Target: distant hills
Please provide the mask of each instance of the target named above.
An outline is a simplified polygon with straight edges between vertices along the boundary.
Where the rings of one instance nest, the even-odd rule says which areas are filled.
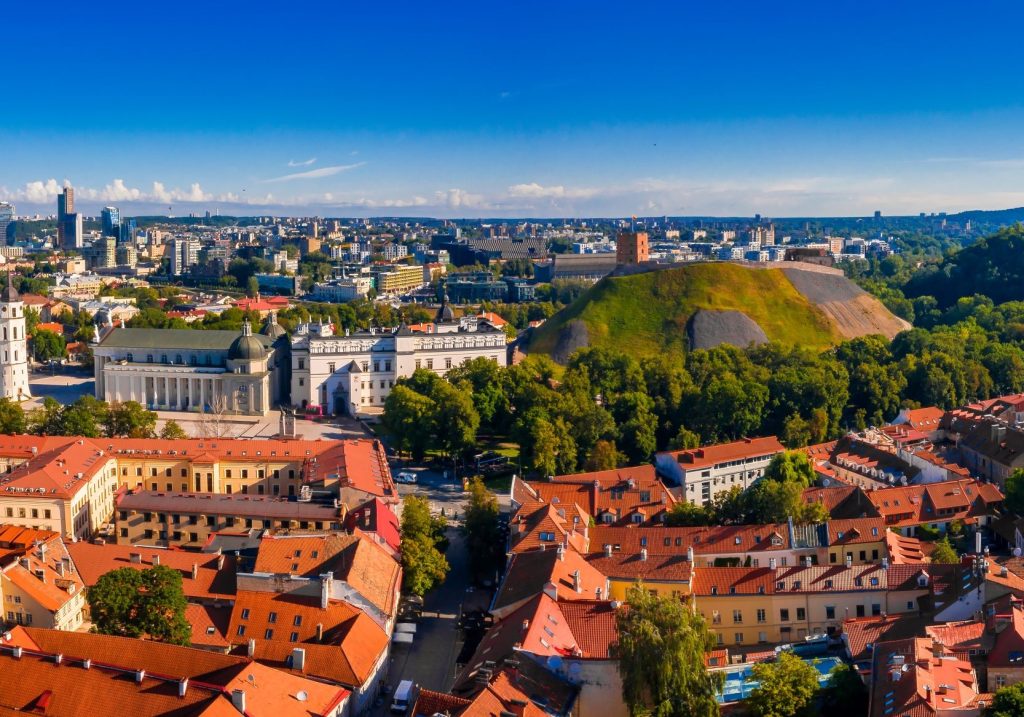
[[[891,337],[910,326],[890,313],[878,300],[849,281],[837,270],[806,264],[791,263],[780,269],[724,262],[692,264],[625,276],[608,276],[533,332],[527,350],[532,353],[544,353],[563,363],[575,349],[585,346],[604,346],[643,356],[695,348],[706,348],[723,343],[742,346],[767,340],[822,349],[856,336],[877,333]]]

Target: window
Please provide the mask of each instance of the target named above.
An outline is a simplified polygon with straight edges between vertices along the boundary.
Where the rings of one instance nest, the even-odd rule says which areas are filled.
[[[857,605],[856,608],[856,616],[859,617],[864,617],[865,615],[865,607],[862,605]]]
[[[241,611],[241,619],[246,620],[248,619],[250,614],[250,609],[246,608]]]
[[[995,682],[997,689],[1002,688],[1006,686],[1007,678],[1005,674],[997,674],[996,677]]]
[[[735,644],[740,645],[743,643],[743,633],[737,632],[738,633],[734,633],[734,636]]]
[[[272,624],[277,622],[276,621],[277,617],[277,613],[273,611],[271,611],[268,615],[267,621]]]
[[[761,643],[766,643],[767,641],[767,633],[762,631],[758,633],[758,642]]]
[[[298,359],[298,370],[304,370],[305,368],[305,363],[304,359],[299,358],[301,359]]]
[[[734,623],[742,623],[743,619],[742,618],[742,611],[737,609],[733,611],[733,619]]]
[[[872,616],[879,616],[881,613],[881,608],[880,604],[872,604],[871,612]]]
[[[909,600],[906,604],[906,608],[909,612],[910,611],[914,609],[914,602]]]
[[[766,622],[766,611],[763,609],[758,609],[756,612],[757,622],[762,623]]]
[[[799,607],[796,610],[796,616],[798,621],[806,621],[806,612],[805,608]]]
[[[789,609],[780,609],[780,621],[788,622],[790,618]]]
[[[429,369],[433,369],[433,359],[427,359],[426,362],[426,368]]]
[[[445,368],[448,369],[452,368],[452,362],[451,358],[446,358],[445,361]]]
[[[295,615],[293,621],[293,625],[296,626],[301,626],[302,622],[302,616],[300,615]]]
[[[336,364],[335,362],[331,362],[329,363],[328,364],[328,373],[333,374],[336,370]]]
[[[298,642],[299,637],[299,633],[297,632],[292,632],[290,636],[290,641],[293,642]]]
[[[273,638],[273,629],[269,628],[265,630],[265,639],[269,640]]]
[[[240,636],[244,636],[246,631],[246,626],[244,625],[239,625],[237,629],[237,635]]]
[[[712,610],[712,624],[721,624],[721,616],[719,610]]]
[[[825,609],[826,615],[826,619],[833,620],[835,619],[835,606],[826,606]]]

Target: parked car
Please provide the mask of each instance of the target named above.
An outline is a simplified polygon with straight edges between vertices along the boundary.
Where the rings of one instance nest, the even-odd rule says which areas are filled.
[[[417,477],[415,474],[408,472],[399,472],[396,479],[398,483],[411,484],[417,484]]]
[[[393,699],[390,708],[390,712],[398,714],[404,714],[409,709],[413,688],[413,682],[409,680],[405,680],[400,682],[395,691]]]

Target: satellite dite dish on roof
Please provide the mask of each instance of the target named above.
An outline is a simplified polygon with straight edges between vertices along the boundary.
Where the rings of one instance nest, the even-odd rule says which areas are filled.
[[[296,696],[296,699],[301,702],[307,701],[308,697],[307,692],[303,691],[299,691]]]
[[[1018,547],[1013,549],[1012,553],[1013,553],[1014,557],[1019,557],[1023,554],[1021,548]]]

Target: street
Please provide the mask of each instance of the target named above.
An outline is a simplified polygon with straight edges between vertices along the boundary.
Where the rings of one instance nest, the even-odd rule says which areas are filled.
[[[455,677],[455,661],[461,645],[457,622],[463,603],[474,594],[471,588],[465,539],[458,528],[449,528],[447,533],[450,543],[446,556],[451,568],[446,580],[441,586],[426,596],[422,616],[418,623],[414,641],[411,645],[393,644],[388,683],[392,688],[402,680],[412,680],[422,688],[443,692],[450,689]]]

